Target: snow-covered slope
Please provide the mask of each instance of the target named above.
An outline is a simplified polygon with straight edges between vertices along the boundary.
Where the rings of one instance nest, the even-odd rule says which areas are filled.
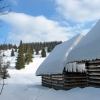
[[[45,60],[39,67],[36,72],[36,75],[47,74],[58,74],[62,73],[63,68],[64,68],[66,63],[67,57],[69,53],[75,46],[83,37],[80,33],[79,35],[78,35],[63,43],[56,46],[50,54]]]
[[[11,61],[11,64],[8,70],[11,77],[11,78],[5,80],[6,85],[4,87],[2,94],[0,96],[0,100],[67,100],[65,99],[70,100],[100,100],[100,89],[98,88],[89,87],[85,88],[75,88],[67,91],[61,90],[56,90],[46,87],[41,86],[41,78],[40,76],[36,77],[35,74],[35,72],[40,64],[46,59],[44,58],[40,58],[40,55],[37,55],[39,56],[33,59],[33,63],[32,63],[28,65],[26,65],[25,69],[20,70],[16,70],[14,66],[15,66],[16,57],[9,57],[11,56],[6,57],[6,61]],[[11,55],[10,54],[10,50],[6,52],[8,53],[7,54]],[[1,84],[3,82],[1,81],[0,81]],[[0,88],[1,90],[1,86],[0,84]]]
[[[73,50],[69,53],[67,63],[70,62],[77,61],[88,60],[92,60],[97,58],[100,59],[100,19],[95,26],[85,35],[87,36],[84,36],[84,37]]]

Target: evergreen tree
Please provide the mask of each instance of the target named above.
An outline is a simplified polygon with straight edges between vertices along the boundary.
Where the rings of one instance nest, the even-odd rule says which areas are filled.
[[[17,48],[16,47],[15,52],[17,52]]]
[[[32,52],[30,47],[29,46],[26,54],[25,57],[25,61],[28,65],[31,61],[32,62],[33,57]]]
[[[14,51],[12,48],[11,55],[11,56],[15,56]]]
[[[11,49],[12,48],[12,44],[8,44],[8,49]]]
[[[21,70],[19,69],[25,68],[25,64],[24,51],[24,47],[22,41],[20,41],[20,43],[19,47],[17,60],[16,64],[15,68],[16,66],[16,69]]]
[[[36,49],[35,52],[36,50],[36,55],[39,55],[39,49],[37,47]]]
[[[16,43],[13,47],[15,49],[17,49]]]
[[[51,50],[49,46],[48,45],[47,51],[48,53],[52,51]]]
[[[46,57],[46,52],[44,48],[43,48],[41,53],[41,57]]]

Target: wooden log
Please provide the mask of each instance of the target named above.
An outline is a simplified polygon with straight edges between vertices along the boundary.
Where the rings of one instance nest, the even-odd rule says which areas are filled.
[[[95,75],[94,76],[96,75],[99,76],[100,74],[99,72],[90,72],[86,73],[90,76],[93,75],[91,76]]]
[[[60,82],[56,80],[52,80],[52,85],[53,83],[57,83]]]
[[[86,76],[82,77],[84,76],[80,76],[68,77],[67,76],[64,78],[69,79],[75,79],[73,78],[80,79],[86,79],[87,77]]]
[[[79,79],[77,80],[78,79],[67,80],[64,82],[87,82],[87,78],[85,79]]]
[[[100,80],[100,77],[90,76],[89,79],[96,79]]]
[[[69,86],[74,85],[72,86],[77,85],[83,85],[81,84],[86,85],[87,85],[87,82],[81,82],[83,83],[79,82],[72,83],[74,82],[70,83],[64,83],[65,86]]]
[[[100,69],[100,65],[98,66],[91,65],[93,66],[88,66],[87,69]]]
[[[100,81],[94,80],[89,80],[89,83],[99,83],[100,85]]]
[[[89,64],[98,63],[100,63],[100,59],[96,59],[96,60],[89,61]]]
[[[52,78],[62,78],[64,76],[62,75],[52,75]]]
[[[48,79],[46,79],[42,78],[42,81],[52,82],[52,80]]]
[[[63,84],[56,84],[52,83],[52,86],[56,86],[63,87]]]
[[[42,78],[51,79],[51,76],[42,76]]]
[[[68,72],[67,71],[66,76],[77,76],[81,75],[82,76],[86,75],[86,73],[82,73],[74,72]]]
[[[63,80],[63,78],[61,77],[55,77],[57,78],[53,77],[52,76],[52,80]]]
[[[59,84],[63,84],[65,82],[63,81],[58,81]]]
[[[42,82],[42,83],[51,85],[51,82],[43,81]]]
[[[42,87],[43,86],[47,87],[52,88],[52,86],[47,84],[42,83]]]
[[[91,83],[90,81],[90,86],[91,86],[95,87],[100,88],[100,83]]]
[[[86,71],[93,72],[100,72],[100,69],[96,68],[94,69],[89,69]]]

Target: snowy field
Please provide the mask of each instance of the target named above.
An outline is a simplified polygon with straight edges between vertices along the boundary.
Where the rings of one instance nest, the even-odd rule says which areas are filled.
[[[9,55],[6,58],[7,61],[11,61],[11,64],[8,70],[11,77],[11,78],[5,80],[5,83],[8,84],[4,86],[4,90],[3,91],[1,96],[0,94],[0,100],[100,100],[100,88],[97,88],[89,87],[81,89],[82,88],[76,88],[66,91],[60,90],[56,90],[49,88],[41,86],[41,77],[39,77],[35,76],[35,74],[36,70],[41,63],[46,59],[44,58],[40,58],[41,55],[35,56],[34,56],[35,58],[33,59],[33,63],[31,63],[28,65],[26,65],[25,69],[20,70],[16,70],[14,66],[15,66],[16,57],[10,57],[10,52],[8,51],[7,50],[6,55]],[[3,82],[1,81],[0,81],[1,84]]]

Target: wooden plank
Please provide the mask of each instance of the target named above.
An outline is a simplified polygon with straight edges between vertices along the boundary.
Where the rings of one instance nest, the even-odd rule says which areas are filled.
[[[66,76],[78,76],[80,75],[83,76],[87,74],[85,73],[73,72],[68,72],[67,71]]]
[[[42,76],[42,78],[51,79],[51,77],[49,76]]]
[[[63,87],[63,84],[56,84],[52,83],[52,86],[56,86]]]
[[[63,81],[58,81],[59,84],[63,84],[65,82]]]
[[[64,76],[62,75],[52,75],[52,78],[62,78]]]
[[[99,83],[100,85],[100,81],[89,80],[89,83]]]
[[[84,76],[80,76],[68,77],[67,76],[64,78],[69,79],[75,79],[73,78],[80,79],[87,79],[87,77],[86,76],[82,77]]]
[[[52,88],[52,86],[47,84],[42,83],[44,84],[41,85],[47,87]]]
[[[100,69],[100,66],[96,66],[92,65],[94,66],[89,66],[88,65],[87,70],[90,69]]]
[[[63,80],[63,78],[52,78],[52,80]]]
[[[71,80],[67,80],[64,82],[87,82],[87,79],[80,79],[78,80],[74,79],[76,80],[73,79]]]
[[[44,79],[41,80],[43,81],[52,82],[52,80]]]
[[[96,79],[100,80],[100,77],[90,76],[89,79]]]
[[[100,75],[100,73],[94,72],[89,72],[86,74],[91,75]]]
[[[76,85],[84,85],[88,83],[86,82],[79,82],[73,83],[74,82],[70,83],[65,83],[63,84],[67,86]]]
[[[98,69],[89,69],[86,71],[93,72],[100,72],[100,69],[96,68]]]
[[[42,81],[42,83],[51,85],[51,83],[44,81]]]
[[[100,63],[100,60],[93,60],[88,62],[89,64]]]
[[[91,86],[95,87],[100,88],[100,83],[91,83],[90,81],[89,86]]]
[[[52,80],[52,83],[58,83],[58,81],[56,81]]]

